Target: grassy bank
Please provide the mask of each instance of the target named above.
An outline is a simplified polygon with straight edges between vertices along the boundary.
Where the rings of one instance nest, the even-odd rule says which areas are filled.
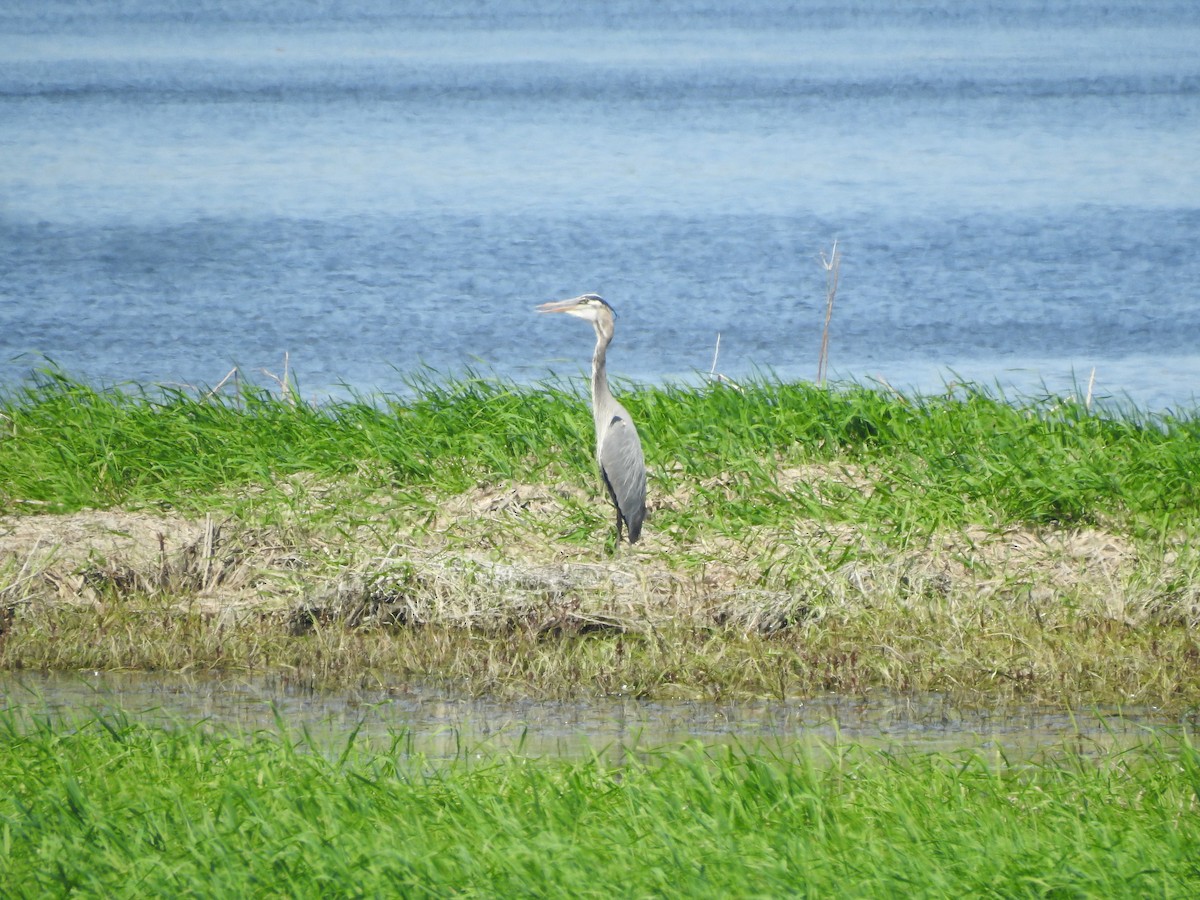
[[[159,729],[115,718],[60,724],[12,710],[0,712],[0,881],[9,897],[96,896],[613,896],[1002,896],[1189,897],[1200,891],[1199,758],[1192,747],[1156,745],[1097,758],[1066,755],[1010,766],[1001,754],[893,755],[846,747],[805,752],[683,749],[631,752],[624,764],[527,759],[471,753],[436,763],[407,755],[403,734],[382,752],[357,746],[352,736],[339,748],[314,748],[285,732],[238,736],[207,734],[195,728]]]
[[[1196,532],[1200,517],[1200,422],[1197,418],[1101,413],[1066,397],[1006,401],[970,387],[918,398],[853,385],[833,389],[763,380],[742,386],[666,387],[622,392],[643,436],[650,475],[650,513],[643,543],[613,552],[611,518],[593,467],[591,422],[585,400],[566,384],[520,386],[479,378],[414,383],[411,396],[305,404],[292,395],[247,388],[234,395],[93,388],[51,373],[0,399],[0,664],[10,667],[281,667],[314,680],[444,678],[468,689],[548,693],[627,692],[643,695],[783,694],[882,687],[1192,708],[1200,697]]]

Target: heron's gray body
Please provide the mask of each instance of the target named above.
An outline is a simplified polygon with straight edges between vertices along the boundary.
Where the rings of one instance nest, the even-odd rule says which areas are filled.
[[[619,543],[622,518],[626,526],[630,544],[638,540],[645,514],[646,477],[643,453],[636,427],[629,413],[609,392],[605,375],[605,366],[602,353],[598,362],[594,357],[592,381],[593,408],[597,439],[596,452],[602,476],[611,499],[618,511],[617,530]]]
[[[636,427],[629,413],[610,393],[606,375],[606,352],[613,335],[614,311],[604,300],[595,294],[585,294],[569,300],[541,305],[542,312],[565,312],[591,321],[596,331],[597,341],[592,360],[592,403],[596,437],[596,454],[604,484],[617,511],[616,526],[618,544],[621,538],[622,521],[631,544],[639,539],[645,515],[646,473],[642,448]]]

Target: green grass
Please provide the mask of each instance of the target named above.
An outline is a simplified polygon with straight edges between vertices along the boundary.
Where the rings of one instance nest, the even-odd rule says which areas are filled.
[[[116,715],[63,723],[18,708],[0,712],[0,881],[8,897],[635,896],[693,897],[818,896],[1191,897],[1200,891],[1200,759],[1193,747],[1151,741],[1139,748],[1090,756],[1067,752],[1012,764],[1001,754],[896,754],[850,747],[628,749],[619,765],[613,753],[579,762],[464,749],[454,760],[429,760],[411,754],[403,733],[388,746],[368,748],[350,734],[341,747],[317,747],[285,730],[243,735],[209,733],[198,727],[154,728]]]
[[[907,398],[857,385],[832,389],[762,380],[738,390],[727,386],[646,388],[623,395],[643,434],[648,464],[666,491],[685,481],[699,485],[691,507],[664,512],[655,527],[730,531],[804,516],[822,521],[868,523],[897,533],[973,523],[1072,524],[1114,519],[1133,528],[1158,529],[1200,519],[1200,421],[1190,417],[1100,414],[1074,402],[1051,399],[1015,405],[971,387],[933,397]],[[451,494],[479,481],[560,477],[583,481],[593,478],[591,423],[584,398],[561,384],[522,386],[476,377],[457,382],[417,381],[412,399],[378,398],[333,402],[318,408],[250,388],[234,396],[198,397],[182,391],[90,388],[54,372],[0,399],[0,495],[9,502],[34,501],[56,511],[135,504],[192,507],[210,502],[240,485],[271,486],[297,472],[334,479],[365,472],[393,486],[420,486]],[[804,483],[780,488],[774,476],[779,467],[809,463],[840,464],[866,468],[875,486],[869,495],[849,487],[821,499]]]

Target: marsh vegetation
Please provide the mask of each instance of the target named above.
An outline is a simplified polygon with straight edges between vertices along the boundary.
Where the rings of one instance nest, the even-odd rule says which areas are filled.
[[[1182,711],[1195,706],[1200,680],[1196,543],[1200,424],[1195,417],[1105,411],[1074,397],[1007,399],[967,385],[936,396],[906,397],[882,387],[759,382],[624,389],[621,394],[643,433],[650,479],[648,526],[637,547],[612,547],[610,514],[594,468],[590,414],[575,384],[557,382],[527,386],[480,377],[417,380],[407,395],[306,403],[296,387],[204,391],[90,387],[49,371],[0,400],[0,663],[8,668],[279,669],[301,680],[381,685],[409,679],[441,681],[467,691],[556,696],[623,693],[648,697],[790,696],[814,691],[935,690],[974,698],[1146,704]]]

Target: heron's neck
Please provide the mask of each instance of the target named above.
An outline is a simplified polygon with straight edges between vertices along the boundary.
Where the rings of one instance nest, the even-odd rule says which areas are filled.
[[[612,396],[608,385],[606,371],[606,353],[609,339],[597,330],[597,342],[594,350],[592,364],[592,389],[593,411],[598,437],[606,424],[602,420],[604,413],[601,411],[611,409]]]

